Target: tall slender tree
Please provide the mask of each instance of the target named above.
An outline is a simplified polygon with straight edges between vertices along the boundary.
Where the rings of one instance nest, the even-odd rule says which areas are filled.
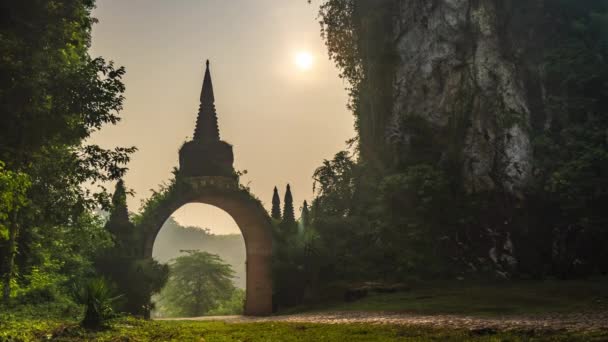
[[[149,316],[151,295],[160,292],[167,280],[169,270],[167,265],[163,265],[154,260],[145,258],[140,238],[141,230],[130,221],[126,201],[127,193],[123,180],[118,180],[112,199],[112,208],[109,219],[105,227],[113,236],[114,246],[103,251],[95,260],[95,267],[99,273],[116,284],[119,293],[124,294],[124,299],[121,304],[121,310],[136,315]]]
[[[277,187],[275,186],[274,188],[272,202],[272,209],[271,214],[272,218],[279,220],[281,220],[280,198],[279,196]]]
[[[119,252],[122,255],[126,255],[137,254],[137,247],[132,243],[135,226],[129,220],[128,208],[126,203],[127,193],[124,182],[121,178],[117,183],[112,198],[112,208],[109,219],[105,226],[108,231],[112,233],[115,244],[115,253]]]
[[[287,184],[286,190],[284,198],[283,219],[283,223],[290,224],[295,223],[295,219],[293,203],[293,199],[291,191],[290,186],[291,185]]]
[[[112,197],[112,210],[110,216],[110,221],[121,222],[121,223],[129,221],[128,208],[126,202],[127,194],[124,182],[121,178],[116,184],[115,191]]]
[[[310,213],[307,201],[305,200],[302,207],[300,220],[303,227],[305,228],[309,226],[310,224]]]

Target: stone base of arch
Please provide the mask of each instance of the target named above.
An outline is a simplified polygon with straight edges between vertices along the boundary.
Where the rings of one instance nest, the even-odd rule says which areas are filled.
[[[246,294],[244,314],[252,316],[264,316],[272,313],[272,276],[271,272],[272,254],[272,227],[270,219],[263,205],[246,190],[240,187],[235,179],[227,177],[196,177],[182,178],[178,175],[174,183],[163,193],[153,197],[152,202],[147,205],[140,224],[143,233],[144,257],[152,259],[152,251],[155,239],[165,221],[177,210],[184,205],[190,203],[201,203],[215,206],[227,212],[235,221],[242,232],[246,248]]]

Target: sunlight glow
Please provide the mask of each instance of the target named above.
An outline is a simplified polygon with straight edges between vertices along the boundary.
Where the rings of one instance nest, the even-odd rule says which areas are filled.
[[[313,65],[313,57],[311,53],[302,51],[304,52],[298,52],[295,57],[295,63],[297,67],[301,70],[306,71],[311,69]]]

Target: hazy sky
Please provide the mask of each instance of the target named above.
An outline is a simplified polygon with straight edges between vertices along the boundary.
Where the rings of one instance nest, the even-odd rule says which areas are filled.
[[[345,147],[345,141],[354,136],[352,116],[345,107],[347,100],[345,86],[332,62],[328,60],[326,49],[319,35],[319,25],[316,18],[319,0],[310,5],[305,0],[99,0],[94,15],[100,22],[94,26],[91,53],[126,67],[126,99],[121,123],[114,127],[105,127],[91,141],[106,147],[135,145],[140,149],[133,157],[125,182],[136,193],[129,201],[130,210],[139,211],[141,200],[151,195],[149,191],[170,178],[172,168],[178,166],[178,150],[182,143],[192,137],[197,113],[205,59],[210,59],[221,138],[234,145],[235,168],[250,172],[240,180],[251,187],[253,193],[269,206],[274,185],[278,185],[282,197],[286,183],[291,183],[296,209],[312,197],[312,172],[326,159]],[[227,233],[239,230],[227,214],[220,210],[199,204],[185,206],[174,215],[181,224],[205,226],[217,233]],[[306,71],[296,63],[296,56],[302,52],[312,55],[312,67]]]

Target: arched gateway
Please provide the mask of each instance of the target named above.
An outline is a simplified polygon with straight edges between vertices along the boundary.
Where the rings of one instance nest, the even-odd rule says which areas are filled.
[[[189,203],[202,203],[212,205],[224,210],[235,220],[243,235],[246,248],[246,292],[245,315],[267,315],[272,313],[272,288],[271,269],[272,239],[270,218],[260,202],[239,185],[238,176],[233,167],[232,145],[220,140],[213,90],[208,60],[200,98],[200,106],[193,140],[185,143],[180,150],[179,155],[180,167],[175,176],[175,182],[159,197],[148,211],[140,224],[144,233],[144,254],[146,258],[152,258],[152,251],[155,239],[165,221],[180,207]]]

